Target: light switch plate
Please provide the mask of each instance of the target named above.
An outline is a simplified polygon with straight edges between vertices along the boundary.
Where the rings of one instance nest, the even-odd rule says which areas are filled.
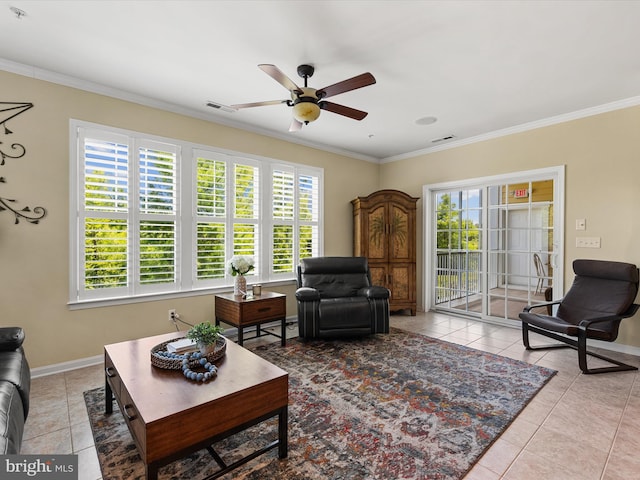
[[[586,230],[586,219],[576,219],[576,223],[575,228],[577,230]]]
[[[576,248],[601,248],[601,241],[600,237],[576,237]]]

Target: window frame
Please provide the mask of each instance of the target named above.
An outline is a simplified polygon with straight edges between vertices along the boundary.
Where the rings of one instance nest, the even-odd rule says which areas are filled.
[[[312,224],[317,230],[317,239],[314,245],[317,255],[323,255],[323,194],[324,172],[322,168],[294,163],[140,132],[71,119],[69,133],[70,157],[70,243],[69,306],[78,308],[145,301],[156,299],[207,294],[229,290],[233,284],[233,277],[225,271],[223,277],[198,279],[198,245],[197,230],[199,219],[206,217],[197,213],[198,158],[203,157],[212,160],[225,162],[225,217],[220,219],[225,225],[225,264],[232,254],[235,192],[233,188],[234,166],[238,164],[256,167],[258,171],[257,194],[257,218],[247,221],[256,225],[258,237],[255,247],[256,269],[247,277],[250,283],[290,283],[296,280],[295,270],[300,258],[298,234],[301,225]],[[163,145],[176,150],[175,183],[176,187],[175,240],[175,283],[140,287],[139,280],[139,258],[140,246],[135,219],[128,227],[128,242],[134,242],[127,248],[136,258],[129,257],[127,261],[127,286],[117,289],[108,288],[91,290],[84,288],[84,231],[81,222],[87,212],[84,202],[84,171],[85,165],[84,140],[87,136],[108,142],[114,139],[129,145],[127,186],[129,198],[127,216],[129,222],[139,216],[139,146],[144,145]],[[273,169],[283,169],[294,174],[295,201],[292,272],[274,273],[273,268],[272,229],[274,224],[272,212]],[[301,220],[298,192],[301,176],[312,176],[317,183],[317,222]]]
[[[292,264],[294,272],[301,258],[299,246],[300,234],[299,234],[301,226],[313,225],[315,222],[300,219],[300,177],[312,175],[313,169],[307,167],[290,165],[280,162],[272,164],[270,170],[270,177],[272,178],[276,170],[284,171],[294,176],[293,187],[293,219],[285,219],[281,218],[275,219],[273,215],[268,216],[269,226],[268,224],[270,243],[269,241],[267,254],[270,261],[269,267],[272,278],[277,279],[288,278],[288,272],[279,273],[274,271],[275,267],[274,263],[273,238],[271,234],[275,225],[284,225],[291,226],[293,231],[293,253]],[[318,187],[318,219],[323,218],[322,211],[323,202],[322,186],[322,182],[320,181]],[[270,189],[269,198],[275,198],[273,190],[274,182],[269,182]],[[318,251],[312,256],[320,256],[323,254]],[[323,237],[318,230],[319,238]]]

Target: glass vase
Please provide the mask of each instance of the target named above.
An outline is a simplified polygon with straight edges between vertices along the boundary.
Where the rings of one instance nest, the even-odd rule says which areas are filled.
[[[242,275],[241,276],[240,274],[235,276],[234,285],[234,296],[242,296],[246,294],[247,288],[246,278]]]

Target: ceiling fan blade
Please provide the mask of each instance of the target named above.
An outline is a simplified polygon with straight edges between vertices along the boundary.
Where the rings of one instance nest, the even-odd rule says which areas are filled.
[[[289,132],[296,132],[301,130],[303,125],[301,122],[294,118],[293,120],[292,118],[292,122],[289,129]]]
[[[258,67],[287,89],[293,92],[302,93],[302,90],[276,66],[271,64],[259,64]]]
[[[349,107],[331,102],[321,101],[319,105],[321,109],[325,110],[348,117],[357,120],[361,120],[365,118],[369,113],[362,111]]]
[[[367,72],[357,76],[337,83],[317,90],[316,94],[318,98],[326,98],[350,91],[367,86],[377,83],[374,77],[371,73]]]
[[[271,101],[268,101],[249,103],[229,105],[230,108],[237,109],[254,107],[272,105],[280,104],[289,102],[287,101],[289,100],[275,100]]]

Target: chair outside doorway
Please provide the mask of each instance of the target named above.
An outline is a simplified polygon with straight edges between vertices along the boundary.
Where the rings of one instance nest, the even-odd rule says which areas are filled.
[[[536,253],[533,254],[534,263],[538,279],[536,289],[534,293],[539,294],[543,293],[544,287],[544,282],[546,277],[546,273],[542,262],[540,256]]]

